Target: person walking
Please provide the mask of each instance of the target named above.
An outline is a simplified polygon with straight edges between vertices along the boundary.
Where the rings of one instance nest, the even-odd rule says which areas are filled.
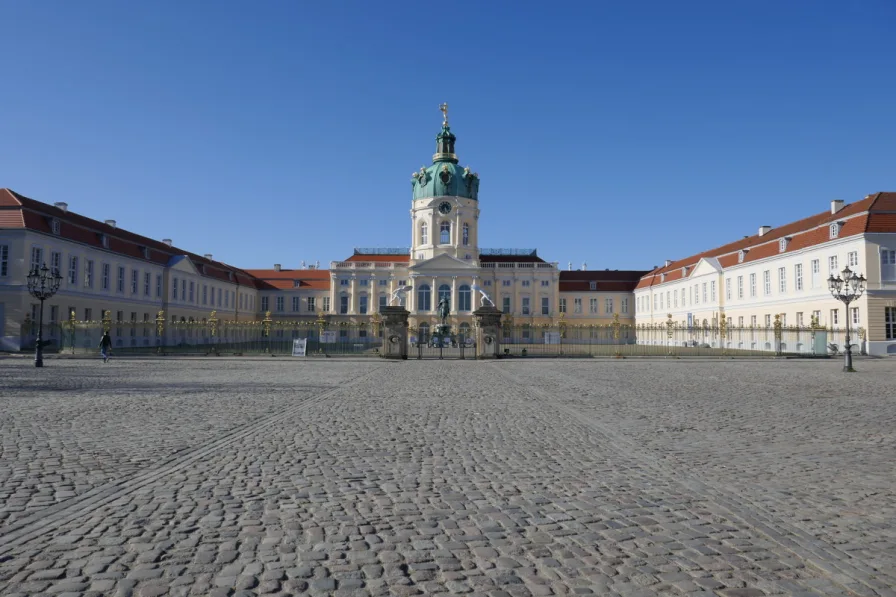
[[[104,363],[106,363],[111,353],[111,348],[112,342],[108,332],[104,332],[99,345],[101,349],[101,354]]]

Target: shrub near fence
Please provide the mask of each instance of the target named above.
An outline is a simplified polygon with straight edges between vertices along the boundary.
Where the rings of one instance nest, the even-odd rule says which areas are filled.
[[[98,354],[100,338],[107,328],[112,339],[113,354],[292,354],[293,339],[307,339],[307,354],[378,356],[382,349],[382,326],[371,324],[329,323],[323,328],[313,322],[278,321],[268,319],[251,322],[167,322],[97,321],[71,321],[44,324],[45,353]],[[607,326],[549,325],[503,325],[501,335],[502,352],[508,356],[548,356],[565,357],[588,356],[827,356],[844,350],[845,329],[795,327],[765,328],[738,328],[605,325]],[[34,350],[38,324],[29,321],[21,326],[22,351]],[[862,330],[853,333],[853,349],[861,349]],[[476,353],[471,350],[468,359]]]

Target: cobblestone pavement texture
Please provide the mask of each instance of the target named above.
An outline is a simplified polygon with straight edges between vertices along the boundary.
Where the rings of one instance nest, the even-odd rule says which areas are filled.
[[[188,359],[163,361],[50,361],[43,371],[14,360],[0,361],[0,595],[378,595],[455,594],[502,596],[585,594],[624,596],[896,595],[892,457],[896,441],[892,361],[862,361],[862,373],[846,377],[832,362],[618,361],[398,362],[334,360]]]

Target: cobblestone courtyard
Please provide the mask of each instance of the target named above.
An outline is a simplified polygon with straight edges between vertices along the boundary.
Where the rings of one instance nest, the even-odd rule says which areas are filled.
[[[252,359],[211,359],[82,361],[50,360],[42,371],[19,359],[0,360],[0,595],[409,595],[424,594],[513,595],[676,595],[746,597],[765,595],[896,595],[896,360],[860,361],[860,373],[846,376],[835,362],[790,361],[540,360],[494,362]]]

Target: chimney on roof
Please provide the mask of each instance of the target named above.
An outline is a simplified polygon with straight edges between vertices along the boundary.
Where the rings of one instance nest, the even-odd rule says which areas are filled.
[[[571,260],[569,263],[568,261],[568,270],[571,271],[572,271],[573,268]]]
[[[306,269],[306,262],[303,260],[302,259],[300,266],[301,269]]]
[[[111,219],[107,219],[106,221],[105,219],[105,224],[109,226],[114,229],[115,227],[116,229],[116,220]]]
[[[586,271],[587,269],[587,263],[585,262],[583,262],[582,267],[582,271]]]
[[[844,200],[831,200],[831,214],[835,214],[841,210],[844,206]]]
[[[55,205],[54,206],[61,210],[64,213],[68,212],[67,211],[68,204],[64,202],[57,202],[53,204]]]
[[[758,232],[758,236],[762,237],[763,236],[771,231],[772,227],[767,225],[764,225],[759,227]]]
[[[162,243],[170,247],[172,246],[172,239],[162,239]]]
[[[274,270],[277,271],[281,271],[281,264],[274,264]]]
[[[315,263],[315,269],[319,269],[320,267],[320,263],[318,259]]]
[[[204,258],[209,260],[213,260],[213,255],[211,254],[204,254]]]
[[[671,265],[672,264],[672,260],[668,260],[667,258],[664,263],[664,267],[667,267]]]

